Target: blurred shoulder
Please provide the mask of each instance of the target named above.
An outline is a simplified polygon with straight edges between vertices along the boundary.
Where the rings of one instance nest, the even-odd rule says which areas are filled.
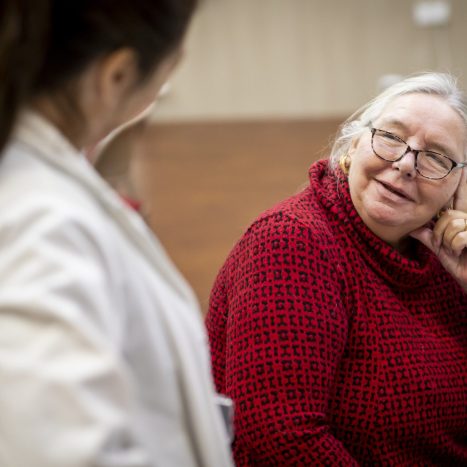
[[[59,232],[68,233],[77,230],[92,236],[97,240],[102,237],[103,243],[107,242],[108,237],[106,215],[100,204],[96,199],[81,183],[59,169],[34,155],[31,151],[16,144],[7,149],[0,161],[0,222],[2,238],[6,235],[12,236],[10,242],[17,236],[23,236],[28,232],[34,232],[35,236],[41,236]]]
[[[236,264],[251,260],[258,255],[272,255],[280,253],[296,252],[308,256],[314,256],[325,249],[329,255],[335,244],[335,239],[324,210],[314,197],[312,190],[306,188],[300,192],[280,202],[271,208],[265,211],[254,220],[233,248],[224,267],[230,268]]]

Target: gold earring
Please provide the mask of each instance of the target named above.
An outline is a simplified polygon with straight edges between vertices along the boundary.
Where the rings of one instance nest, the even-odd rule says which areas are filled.
[[[342,171],[345,175],[348,175],[351,163],[351,159],[349,153],[344,153],[339,160],[339,165]]]

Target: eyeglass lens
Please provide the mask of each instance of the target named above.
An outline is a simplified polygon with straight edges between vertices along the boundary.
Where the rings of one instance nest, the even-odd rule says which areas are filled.
[[[372,143],[374,152],[381,158],[388,161],[395,161],[401,158],[406,152],[408,145],[394,135],[383,131],[375,130],[373,134],[373,139]],[[452,169],[452,162],[447,158],[440,154],[427,151],[420,151],[418,154],[416,164],[417,171],[423,176],[427,178],[442,178],[449,174]]]

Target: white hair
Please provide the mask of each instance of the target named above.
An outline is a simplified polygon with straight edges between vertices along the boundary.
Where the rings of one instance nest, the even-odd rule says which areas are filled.
[[[467,130],[467,102],[464,94],[457,85],[457,79],[450,74],[428,72],[411,76],[391,86],[355,112],[340,126],[333,144],[330,157],[330,165],[334,170],[337,166],[339,161],[342,156],[347,153],[351,146],[352,140],[366,130],[371,122],[377,120],[389,103],[403,95],[420,93],[442,97],[450,106],[454,110],[461,116]]]

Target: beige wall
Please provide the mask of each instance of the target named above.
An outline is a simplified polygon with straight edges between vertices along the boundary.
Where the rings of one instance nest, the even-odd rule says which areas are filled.
[[[464,87],[467,80],[466,46],[467,42],[467,0],[451,0],[452,16],[449,25],[435,29],[423,29],[416,26],[412,19],[413,0],[204,0],[195,19],[188,38],[186,58],[171,81],[172,89],[160,102],[155,115],[160,120],[222,119],[278,117],[323,117],[347,115],[375,94],[379,77],[388,73],[407,74],[421,70],[435,69],[453,72],[459,76]]]

